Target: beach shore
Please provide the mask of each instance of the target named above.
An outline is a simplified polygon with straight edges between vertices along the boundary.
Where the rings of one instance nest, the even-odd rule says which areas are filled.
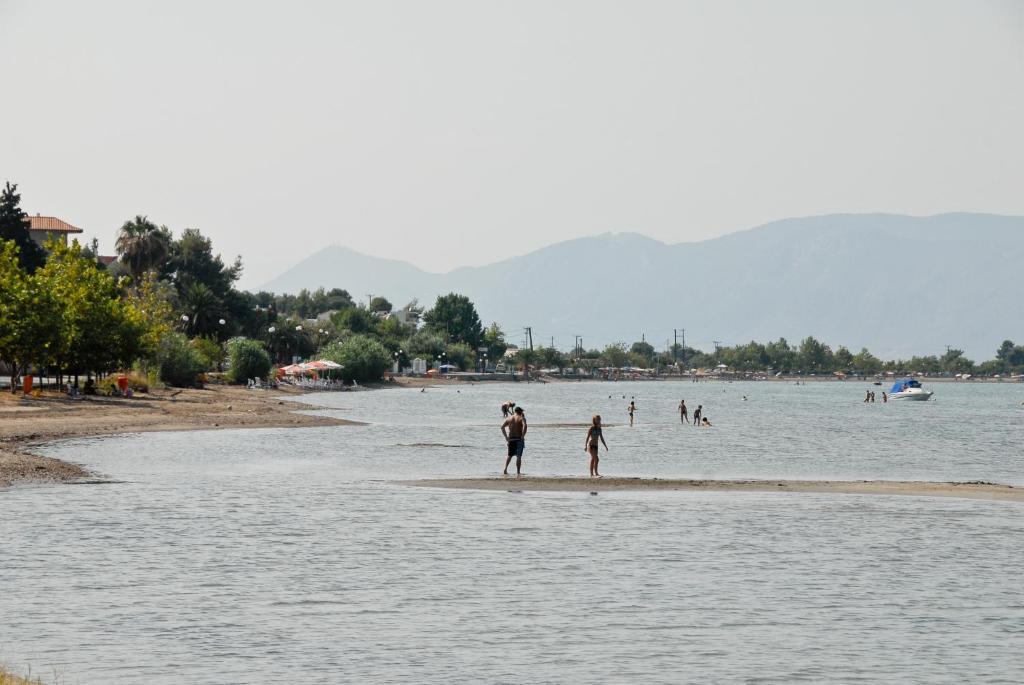
[[[591,478],[585,477],[538,477],[526,476],[453,479],[433,479],[401,482],[406,485],[437,488],[512,491],[587,492],[632,491],[731,491],[853,494],[945,497],[1024,502],[1024,488],[981,482],[858,481],[817,480],[813,481],[787,480],[705,480],[618,477]]]
[[[289,402],[286,397],[301,394],[297,390],[267,391],[249,390],[234,386],[209,386],[205,389],[183,389],[159,390],[129,398],[85,397],[74,399],[55,393],[37,397],[0,393],[0,487],[32,482],[67,482],[98,477],[79,465],[34,454],[31,446],[63,439],[125,433],[244,428],[323,426],[353,424],[357,422],[296,413],[296,409],[313,409],[317,407]]]

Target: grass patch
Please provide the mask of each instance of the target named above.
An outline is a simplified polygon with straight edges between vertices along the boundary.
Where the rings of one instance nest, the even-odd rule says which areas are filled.
[[[0,685],[44,685],[41,679],[28,679],[12,674],[4,668],[0,666]]]

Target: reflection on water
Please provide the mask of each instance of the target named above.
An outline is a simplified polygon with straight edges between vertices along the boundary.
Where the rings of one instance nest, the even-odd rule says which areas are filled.
[[[486,386],[314,396],[316,404],[337,403],[339,415],[371,422],[371,426],[157,434],[79,441],[49,448],[47,453],[86,462],[122,483],[76,487],[44,486],[2,491],[0,527],[0,660],[47,675],[56,669],[64,683],[223,683],[388,681],[727,682],[915,681],[948,682],[1024,680],[1024,588],[1019,580],[1019,550],[1024,540],[1024,506],[1006,503],[938,499],[751,493],[531,493],[428,490],[392,484],[401,478],[498,474],[503,463],[499,404],[510,397],[526,407],[531,424],[525,463],[530,474],[586,474],[582,429],[541,425],[580,422],[599,411],[612,424],[601,469],[612,475],[961,479],[1024,483],[1020,442],[1024,386],[935,386],[937,402],[920,405],[863,405],[860,385],[705,384],[668,383]],[[679,425],[674,409],[680,398],[704,405],[716,428],[704,430]],[[621,426],[632,396],[639,408],[636,427]]]

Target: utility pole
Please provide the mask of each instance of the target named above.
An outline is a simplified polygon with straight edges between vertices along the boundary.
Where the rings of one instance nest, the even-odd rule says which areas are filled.
[[[373,294],[372,293],[366,295],[368,299],[368,303],[367,308],[369,310],[371,306]]]
[[[553,336],[551,336],[551,341],[550,348],[554,348]]]
[[[716,355],[719,353],[720,347],[722,341],[718,340],[713,340],[713,342],[715,349]]]
[[[523,327],[527,338],[528,344],[528,349],[533,352],[532,331],[532,327]]]

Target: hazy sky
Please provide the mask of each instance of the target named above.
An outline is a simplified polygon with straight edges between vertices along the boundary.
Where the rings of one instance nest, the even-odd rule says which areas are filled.
[[[0,52],[3,98],[0,108],[0,178],[20,183],[25,210],[60,216],[98,237],[107,252],[121,222],[139,212],[175,230],[200,227],[226,256],[243,254],[246,287],[262,284],[321,245],[335,243],[438,271],[524,253],[555,241],[610,231],[637,231],[668,242],[700,240],[784,217],[844,211],[880,211],[926,214],[957,210],[1024,214],[1024,2],[591,2],[138,2],[63,2],[0,0]]]

